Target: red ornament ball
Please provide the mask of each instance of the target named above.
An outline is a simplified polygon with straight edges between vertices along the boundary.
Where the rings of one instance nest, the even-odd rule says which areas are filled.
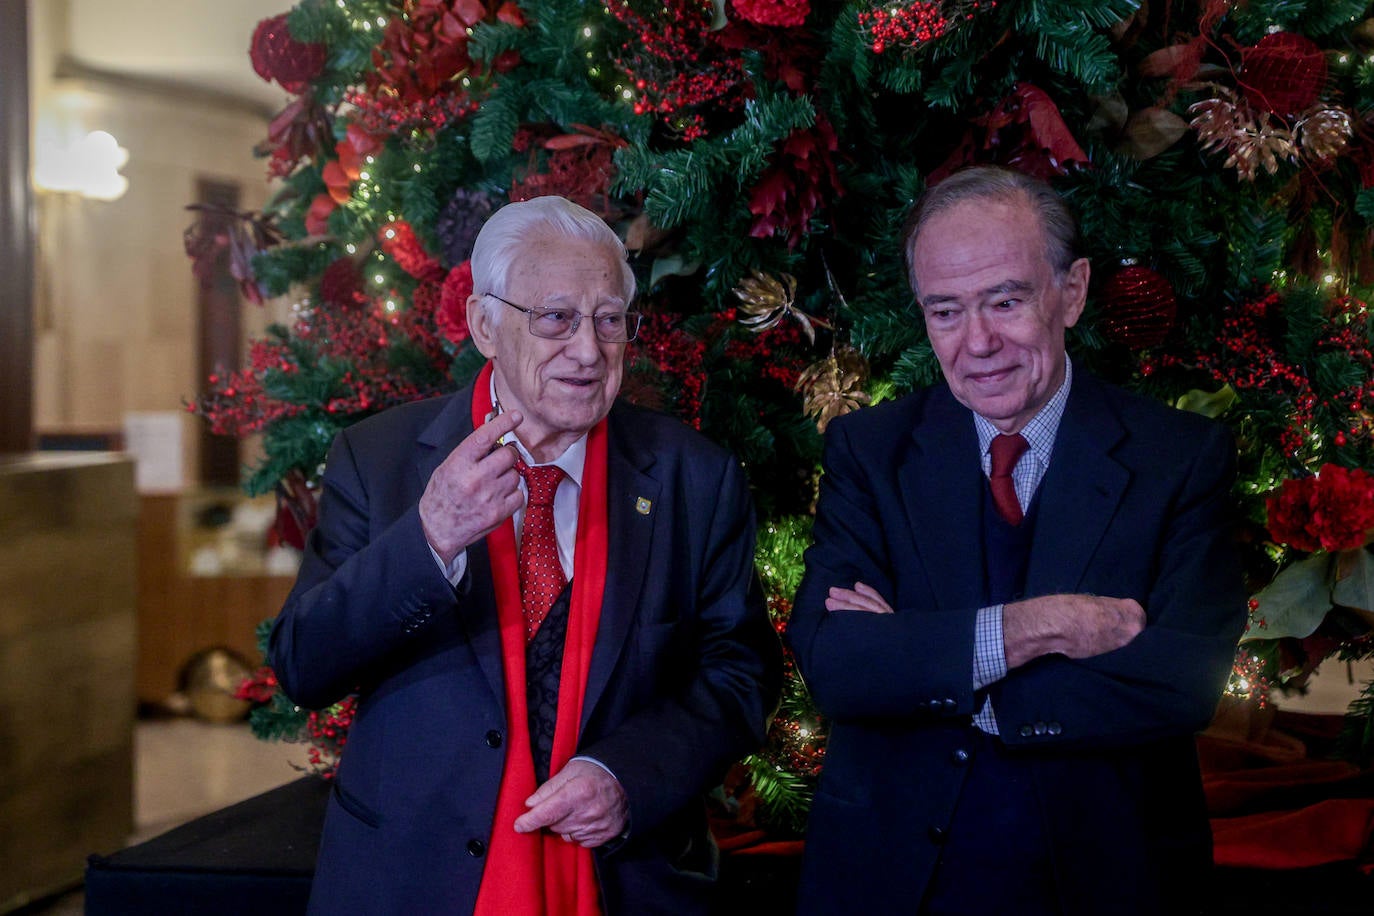
[[[1177,299],[1169,281],[1152,269],[1135,265],[1125,267],[1107,280],[1100,293],[1103,310],[1101,329],[1110,341],[1136,349],[1144,349],[1161,344],[1174,324],[1177,312]]]
[[[1304,36],[1288,32],[1277,32],[1265,36],[1255,46],[1242,50],[1242,65],[1238,80],[1246,98],[1257,108],[1285,117],[1295,115],[1307,109],[1319,99],[1327,80],[1328,68],[1325,56],[1320,47]]]
[[[323,44],[301,42],[292,37],[287,25],[288,14],[282,14],[259,22],[252,37],[250,48],[250,58],[255,72],[266,81],[275,80],[290,93],[301,93],[309,83],[323,72],[326,61],[326,50]]]

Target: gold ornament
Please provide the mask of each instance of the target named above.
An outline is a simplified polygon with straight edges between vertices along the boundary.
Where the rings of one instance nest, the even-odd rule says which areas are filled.
[[[199,652],[188,661],[181,672],[182,689],[194,714],[202,720],[219,723],[228,723],[242,720],[248,713],[251,705],[248,700],[239,699],[236,695],[239,686],[252,675],[252,670],[240,656],[230,649],[216,647]]]
[[[750,317],[740,319],[740,323],[757,333],[774,327],[790,315],[797,320],[811,343],[815,342],[814,325],[829,327],[828,323],[807,314],[794,306],[797,282],[795,277],[786,273],[774,276],[752,269],[752,276],[742,281],[733,291],[741,301],[743,309]]]
[[[1198,134],[1204,151],[1225,151],[1229,154],[1224,166],[1235,168],[1242,179],[1252,182],[1262,167],[1269,175],[1275,173],[1281,160],[1296,161],[1297,151],[1291,131],[1269,113],[1259,113],[1227,87],[1216,87],[1219,96],[1194,103],[1189,110],[1195,116],[1190,125]]]
[[[1329,160],[1339,155],[1346,149],[1353,134],[1351,114],[1341,108],[1317,104],[1299,119],[1294,132],[1302,149],[1306,154],[1321,160]]]
[[[828,357],[808,367],[798,378],[795,389],[804,396],[804,412],[816,419],[818,431],[823,433],[831,420],[870,403],[870,395],[862,389],[869,376],[869,365],[858,349],[843,345]]]

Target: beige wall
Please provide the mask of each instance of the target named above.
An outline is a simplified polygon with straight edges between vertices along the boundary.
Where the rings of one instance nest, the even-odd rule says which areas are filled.
[[[197,367],[196,283],[182,245],[182,233],[194,216],[184,208],[195,200],[197,179],[210,178],[239,183],[243,209],[260,208],[269,193],[264,160],[253,157],[252,149],[265,135],[267,119],[262,110],[209,95],[179,94],[159,85],[109,78],[73,66],[65,50],[64,3],[40,2],[33,6],[33,113],[36,135],[54,130],[76,136],[90,130],[108,130],[129,153],[127,194],[115,201],[92,200],[68,193],[39,192],[35,317],[35,426],[40,433],[118,432],[128,411],[179,411],[203,386]],[[270,320],[283,320],[284,304],[244,307],[245,337],[258,333]],[[189,483],[194,483],[200,420],[186,414],[183,421],[184,463]],[[36,142],[35,159],[43,154]]]

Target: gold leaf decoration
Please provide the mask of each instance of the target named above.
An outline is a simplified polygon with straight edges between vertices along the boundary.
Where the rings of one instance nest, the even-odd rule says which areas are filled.
[[[1261,168],[1270,175],[1275,173],[1281,160],[1295,161],[1297,154],[1292,132],[1271,114],[1258,112],[1227,87],[1216,87],[1217,97],[1193,103],[1189,110],[1194,116],[1190,126],[1198,133],[1203,151],[1225,151],[1228,155],[1224,165],[1235,168],[1242,179],[1252,182]]]
[[[808,367],[798,378],[795,389],[804,395],[804,413],[815,418],[818,430],[823,433],[831,420],[870,403],[870,397],[863,387],[869,377],[869,366],[863,355],[854,347],[843,345],[826,358]]]
[[[796,277],[783,272],[776,277],[754,269],[734,290],[748,316],[740,319],[740,323],[757,333],[774,327],[790,316],[798,321],[810,342],[815,343],[815,325],[829,327],[827,323],[796,308],[794,303],[797,284]]]

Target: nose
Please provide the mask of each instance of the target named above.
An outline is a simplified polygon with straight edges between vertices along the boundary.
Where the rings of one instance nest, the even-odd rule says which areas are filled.
[[[564,349],[568,355],[582,365],[590,365],[596,363],[601,357],[600,342],[595,333],[595,327],[593,317],[583,314],[572,337],[567,340]]]
[[[975,308],[971,311],[967,328],[967,336],[966,343],[968,351],[974,356],[986,356],[994,354],[1000,347],[1000,337],[996,321],[983,310]]]

